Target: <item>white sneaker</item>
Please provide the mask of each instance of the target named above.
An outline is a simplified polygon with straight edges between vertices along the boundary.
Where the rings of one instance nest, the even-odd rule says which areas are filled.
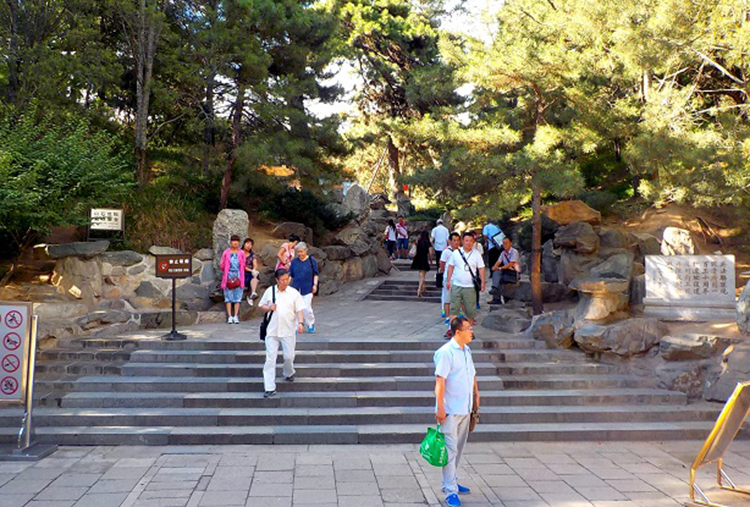
[[[227,324],[233,324],[234,322],[234,318],[231,316],[230,315],[227,319]]]
[[[234,319],[234,324],[240,324],[240,321],[238,316],[235,316]]]
[[[258,297],[258,294],[255,292],[253,292],[250,297],[253,298],[253,299]]]
[[[254,303],[251,295],[248,295],[246,298],[247,303],[252,307],[254,306]]]

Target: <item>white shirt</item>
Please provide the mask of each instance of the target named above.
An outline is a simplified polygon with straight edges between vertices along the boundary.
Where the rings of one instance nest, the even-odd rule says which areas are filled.
[[[275,293],[276,305],[276,310],[274,311],[268,326],[267,334],[270,336],[281,337],[289,337],[294,336],[297,329],[297,313],[303,310],[306,306],[302,297],[298,291],[290,286],[283,292],[276,287]],[[259,306],[267,306],[273,303],[272,292],[272,287],[268,287],[264,293],[259,303]]]
[[[447,415],[470,415],[473,405],[473,391],[476,371],[468,344],[462,349],[455,339],[451,339],[434,353],[435,375],[445,379],[444,409]]]
[[[387,226],[385,232],[385,233],[387,237],[387,241],[396,241],[396,232],[395,228],[391,228],[390,226]]]
[[[441,256],[439,260],[440,263],[445,263],[445,266],[447,270],[447,265],[453,252],[453,251],[450,247],[446,247],[442,252]]]
[[[474,287],[469,267],[476,277],[481,281],[479,270],[481,268],[486,268],[482,256],[477,251],[473,249],[467,254],[462,246],[452,253],[450,258],[446,265],[446,271],[448,266],[454,266],[451,280],[451,284],[461,287]],[[468,263],[468,268],[462,257],[461,252]]]
[[[440,224],[431,230],[431,238],[434,239],[434,249],[437,251],[441,251],[448,247],[448,240],[450,235],[449,231],[444,225]]]

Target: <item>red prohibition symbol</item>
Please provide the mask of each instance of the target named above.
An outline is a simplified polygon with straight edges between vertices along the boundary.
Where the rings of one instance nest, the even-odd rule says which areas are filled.
[[[4,378],[0,382],[0,390],[3,394],[8,395],[12,395],[17,391],[18,387],[18,381],[13,377],[8,376]]]
[[[3,344],[5,348],[12,351],[18,349],[21,344],[21,338],[16,332],[11,332],[6,335],[3,340]]]
[[[20,312],[16,311],[17,310],[12,310],[6,314],[5,318],[5,322],[6,326],[12,329],[16,329],[16,328],[20,327],[23,322],[23,317]]]
[[[3,370],[9,373],[13,373],[17,371],[20,365],[20,360],[17,355],[13,354],[7,354],[2,360],[1,366]]]

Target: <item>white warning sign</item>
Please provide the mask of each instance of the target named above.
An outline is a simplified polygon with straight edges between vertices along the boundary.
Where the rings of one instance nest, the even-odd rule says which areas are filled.
[[[19,303],[1,302],[0,307],[0,365],[0,401],[24,401],[24,380],[26,376],[27,363],[24,359],[27,355],[27,348],[30,336],[31,303]]]

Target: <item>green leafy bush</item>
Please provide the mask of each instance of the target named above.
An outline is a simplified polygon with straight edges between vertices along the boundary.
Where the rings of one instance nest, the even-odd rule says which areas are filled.
[[[32,109],[17,117],[8,115],[0,120],[0,234],[10,239],[15,254],[29,247],[38,236],[59,225],[84,225],[88,219],[88,210],[92,207],[119,206],[132,186],[133,177],[130,163],[113,135],[103,131],[93,132],[87,120],[82,118],[73,118],[60,122],[47,115],[38,119],[36,109]]]
[[[268,197],[261,205],[260,211],[270,218],[298,222],[312,228],[316,237],[322,237],[326,231],[332,231],[344,226],[352,220],[352,215],[340,216],[328,206],[327,202],[310,191],[288,188],[282,192]]]
[[[604,214],[609,214],[612,210],[613,206],[617,203],[619,199],[617,195],[609,191],[591,190],[582,193],[578,198],[594,209]]]

